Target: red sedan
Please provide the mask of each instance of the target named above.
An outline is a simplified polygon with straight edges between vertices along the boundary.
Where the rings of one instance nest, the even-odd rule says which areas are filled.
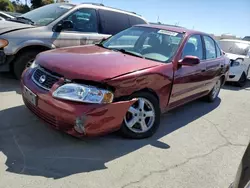
[[[212,102],[216,99],[228,73],[229,67],[229,60],[225,58],[215,40],[207,34],[182,28],[159,25],[138,25],[123,31],[99,44],[94,45],[64,48],[50,51],[39,54],[32,66],[24,71],[21,82],[24,101],[27,107],[39,117],[55,128],[77,137],[101,135],[119,130],[125,136],[132,138],[145,138],[154,134],[160,123],[160,114],[191,101],[203,97]]]

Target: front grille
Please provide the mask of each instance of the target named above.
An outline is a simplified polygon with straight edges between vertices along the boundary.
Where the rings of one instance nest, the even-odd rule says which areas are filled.
[[[46,90],[50,90],[55,83],[59,81],[59,75],[53,75],[53,73],[52,72],[48,72],[48,71],[41,67],[40,67],[38,68],[34,71],[34,72],[32,76],[32,79],[37,85]]]

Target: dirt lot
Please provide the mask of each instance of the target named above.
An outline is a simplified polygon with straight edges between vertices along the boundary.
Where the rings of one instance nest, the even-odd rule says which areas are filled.
[[[242,155],[250,138],[250,81],[244,89],[226,85],[220,94],[220,98],[214,104],[209,104],[202,101],[196,101],[163,115],[160,128],[155,136],[149,139],[141,140],[125,140],[114,134],[103,137],[79,140],[54,130],[33,116],[23,105],[18,82],[7,75],[0,75],[0,188],[17,188],[21,187],[28,188],[44,187],[99,188],[107,187],[112,188],[178,188],[182,187],[189,188],[226,188],[233,180]]]

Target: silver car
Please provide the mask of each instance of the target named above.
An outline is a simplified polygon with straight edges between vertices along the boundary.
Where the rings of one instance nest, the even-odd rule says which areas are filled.
[[[7,71],[13,71],[16,77],[20,78],[23,71],[26,67],[30,65],[35,58],[37,54],[43,51],[62,47],[84,45],[96,43],[108,37],[132,26],[138,24],[147,24],[147,21],[143,18],[135,13],[129,12],[107,7],[101,4],[92,4],[86,3],[78,5],[57,3],[44,6],[40,8],[31,11],[18,17],[9,20],[0,25],[0,72]]]

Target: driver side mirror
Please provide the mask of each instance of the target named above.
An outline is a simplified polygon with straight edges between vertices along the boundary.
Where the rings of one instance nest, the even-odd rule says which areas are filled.
[[[71,29],[75,26],[74,25],[72,21],[68,20],[64,20],[64,21],[61,22],[63,23],[58,24],[56,28],[56,32],[61,32],[62,30]]]
[[[185,56],[183,59],[179,60],[178,64],[179,62],[179,65],[191,66],[194,66],[200,63],[200,59],[198,57],[194,56]]]

